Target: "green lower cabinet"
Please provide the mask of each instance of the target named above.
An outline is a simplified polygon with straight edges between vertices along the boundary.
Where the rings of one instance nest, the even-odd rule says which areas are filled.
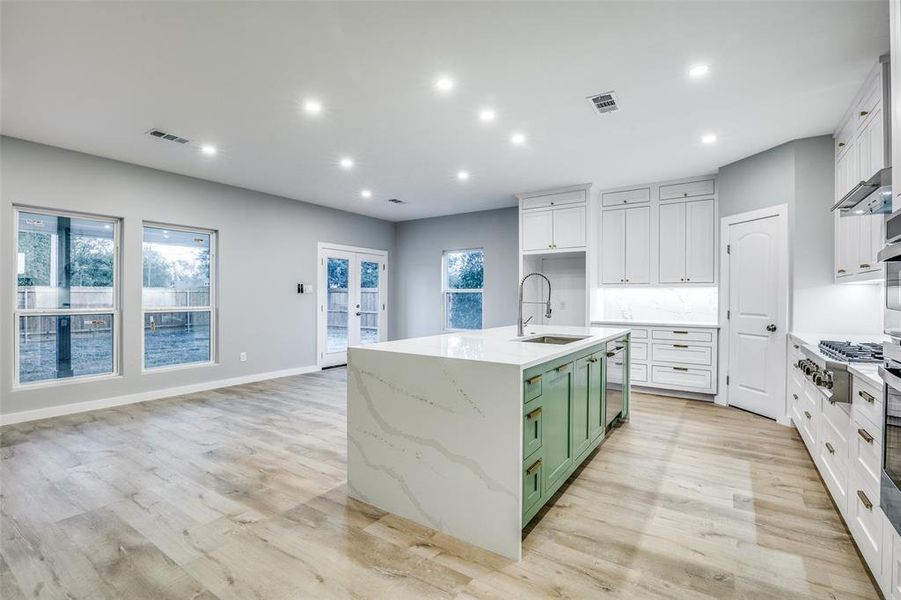
[[[567,363],[544,373],[542,395],[543,407],[543,467],[545,474],[544,491],[548,491],[568,475],[568,470],[573,460],[571,437],[573,370],[573,363]]]
[[[588,379],[589,435],[591,442],[596,441],[604,434],[605,428],[604,393],[604,375],[603,371],[604,363],[603,356],[601,352],[591,355],[587,360],[589,368]]]
[[[592,441],[593,427],[590,419],[592,399],[590,392],[591,367],[593,363],[589,363],[590,356],[576,360],[573,364],[574,376],[572,410],[572,423],[571,432],[572,456],[578,456],[588,449]]]

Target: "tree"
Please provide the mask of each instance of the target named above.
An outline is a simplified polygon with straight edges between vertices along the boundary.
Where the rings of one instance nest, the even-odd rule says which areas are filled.
[[[112,239],[82,236],[76,236],[71,237],[70,285],[74,286],[95,287],[112,287],[113,282],[114,243]]]
[[[145,244],[143,251],[143,283],[144,287],[171,287],[173,282],[172,271],[168,262],[161,253]]]
[[[51,280],[50,271],[51,236],[45,233],[26,231],[18,231],[18,252],[24,254],[25,264],[25,272],[18,275],[18,286],[48,286]]]

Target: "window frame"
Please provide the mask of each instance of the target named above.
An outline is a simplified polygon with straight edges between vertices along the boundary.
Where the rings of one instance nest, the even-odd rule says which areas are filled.
[[[122,375],[120,371],[122,349],[120,332],[121,326],[121,218],[95,214],[23,205],[13,205],[13,232],[12,273],[15,279],[11,288],[11,305],[13,309],[13,375],[12,390],[30,389],[120,378]],[[19,222],[21,213],[36,214],[54,218],[60,217],[92,220],[111,224],[113,231],[113,267],[112,306],[100,308],[73,308],[31,309],[18,307],[18,256]],[[20,325],[21,317],[35,317],[86,314],[109,314],[112,318],[112,363],[110,373],[81,375],[30,382],[21,382],[20,355]]]
[[[218,231],[206,228],[175,225],[150,221],[143,221],[141,227],[141,295],[140,318],[140,361],[142,374],[152,374],[169,371],[212,366],[218,365],[218,267]],[[208,306],[163,307],[145,306],[143,302],[144,281],[143,277],[144,239],[144,231],[146,227],[191,233],[198,233],[210,236],[210,277],[209,296],[210,300]],[[208,312],[210,323],[210,351],[208,360],[183,363],[147,368],[145,361],[145,321],[147,313],[174,313],[177,312]]]
[[[442,330],[448,332],[455,332],[478,331],[478,329],[454,328],[448,326],[448,295],[454,293],[478,293],[482,296],[481,315],[482,329],[484,329],[485,321],[484,290],[485,250],[481,247],[470,247],[458,249],[448,249],[442,251],[441,272],[441,292],[442,314]],[[483,282],[481,288],[448,288],[448,283],[447,262],[448,254],[465,253],[467,252],[481,252],[483,257]]]

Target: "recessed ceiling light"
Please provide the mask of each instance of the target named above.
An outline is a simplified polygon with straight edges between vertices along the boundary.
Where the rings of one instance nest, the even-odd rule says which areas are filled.
[[[365,199],[369,199],[373,196],[371,190],[367,189],[363,189],[360,193],[361,197]]]
[[[339,164],[342,168],[348,170],[354,167],[354,162],[352,158],[348,157],[344,157],[340,159]]]
[[[455,85],[454,80],[446,76],[442,76],[435,80],[435,87],[438,91],[445,92],[449,92],[453,90]]]
[[[479,113],[479,119],[483,122],[493,122],[496,118],[496,113],[494,109],[488,108],[482,108]]]
[[[853,214],[860,215],[864,214],[864,211],[862,210],[855,210]]]
[[[714,134],[705,134],[701,137],[701,141],[703,144],[707,144],[709,145],[715,143],[717,140],[717,136]]]
[[[207,144],[208,145],[202,145],[201,148],[201,152],[206,155],[214,155],[217,153],[217,149],[215,146]]]
[[[304,102],[303,106],[306,113],[312,115],[317,115],[321,113],[323,108],[321,102],[317,100],[313,99],[308,99]]]
[[[702,78],[706,76],[709,72],[709,66],[706,64],[699,64],[692,66],[689,70],[689,76],[692,78]]]
[[[525,134],[518,132],[511,135],[510,142],[514,145],[521,146],[525,144],[526,138]]]
[[[461,181],[466,181],[468,180],[470,176],[469,172],[464,170],[460,170],[457,174],[457,179]]]

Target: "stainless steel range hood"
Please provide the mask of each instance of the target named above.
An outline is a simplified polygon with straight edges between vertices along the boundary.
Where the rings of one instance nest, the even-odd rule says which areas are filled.
[[[878,171],[866,181],[861,181],[849,192],[832,207],[832,211],[839,210],[842,216],[848,215],[873,214],[887,214],[892,212],[892,168],[888,166]]]

